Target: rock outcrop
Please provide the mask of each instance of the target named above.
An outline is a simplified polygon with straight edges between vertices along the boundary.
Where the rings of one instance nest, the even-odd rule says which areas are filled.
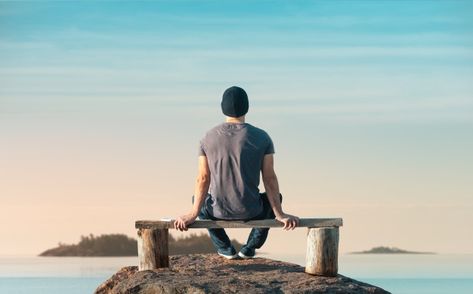
[[[390,293],[380,288],[340,275],[333,277],[323,277],[306,274],[303,267],[294,264],[262,258],[257,258],[249,260],[227,260],[215,254],[195,254],[193,255],[178,255],[170,257],[171,268],[139,272],[136,266],[125,267],[120,270],[96,289],[95,294],[112,294],[125,293],[129,294],[174,293],[381,293]]]

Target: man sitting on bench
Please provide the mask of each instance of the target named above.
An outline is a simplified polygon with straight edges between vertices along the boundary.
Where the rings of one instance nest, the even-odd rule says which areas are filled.
[[[248,220],[275,219],[283,223],[286,230],[293,229],[297,226],[299,221],[298,217],[284,213],[281,206],[282,197],[279,191],[278,181],[274,169],[274,147],[271,139],[266,132],[245,122],[245,116],[249,107],[248,96],[241,87],[229,87],[224,93],[221,103],[222,112],[226,115],[226,122],[215,127],[208,131],[200,143],[199,158],[199,170],[195,186],[193,205],[191,212],[176,219],[174,223],[175,228],[181,231],[187,230],[187,226],[195,221],[197,217],[201,219],[222,220]],[[238,254],[232,244],[224,229],[218,229],[207,229],[218,254],[228,259],[240,258],[252,258],[255,254],[255,249],[259,249],[265,242],[270,228],[252,228],[247,241]],[[261,171],[266,193],[259,193],[260,170]]]

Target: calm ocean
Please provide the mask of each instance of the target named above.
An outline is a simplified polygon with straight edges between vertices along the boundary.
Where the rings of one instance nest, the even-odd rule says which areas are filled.
[[[473,293],[473,255],[449,255],[445,254],[431,255],[340,255],[339,270],[341,274],[369,283],[379,286],[393,293]],[[93,293],[96,287],[120,268],[129,265],[134,265],[138,262],[135,257],[117,258],[86,258],[32,257],[24,256],[7,257],[0,257],[0,294],[7,294],[45,293],[52,294],[66,293],[73,294]],[[272,254],[262,256],[300,264],[304,264],[304,255],[282,255]]]

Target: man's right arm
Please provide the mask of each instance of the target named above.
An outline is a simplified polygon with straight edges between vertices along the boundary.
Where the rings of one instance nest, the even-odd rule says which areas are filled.
[[[283,223],[284,225],[283,229],[290,230],[288,229],[293,229],[298,225],[299,221],[298,217],[288,214],[284,213],[282,209],[281,202],[279,196],[280,194],[278,180],[274,170],[274,158],[273,154],[268,154],[264,156],[262,167],[262,176],[268,199],[275,214],[277,220]]]
[[[183,215],[179,217],[174,221],[174,225],[175,229],[182,231],[186,231],[188,225],[194,222],[198,216],[202,206],[204,202],[209,189],[210,183],[210,171],[208,163],[206,156],[201,155],[199,158],[199,167],[197,179],[196,178],[194,197],[195,197],[193,207],[190,213]]]

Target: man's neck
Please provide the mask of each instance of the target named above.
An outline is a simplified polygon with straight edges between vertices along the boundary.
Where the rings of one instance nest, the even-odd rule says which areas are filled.
[[[229,123],[245,123],[245,116],[240,116],[242,117],[226,117],[226,122]]]

